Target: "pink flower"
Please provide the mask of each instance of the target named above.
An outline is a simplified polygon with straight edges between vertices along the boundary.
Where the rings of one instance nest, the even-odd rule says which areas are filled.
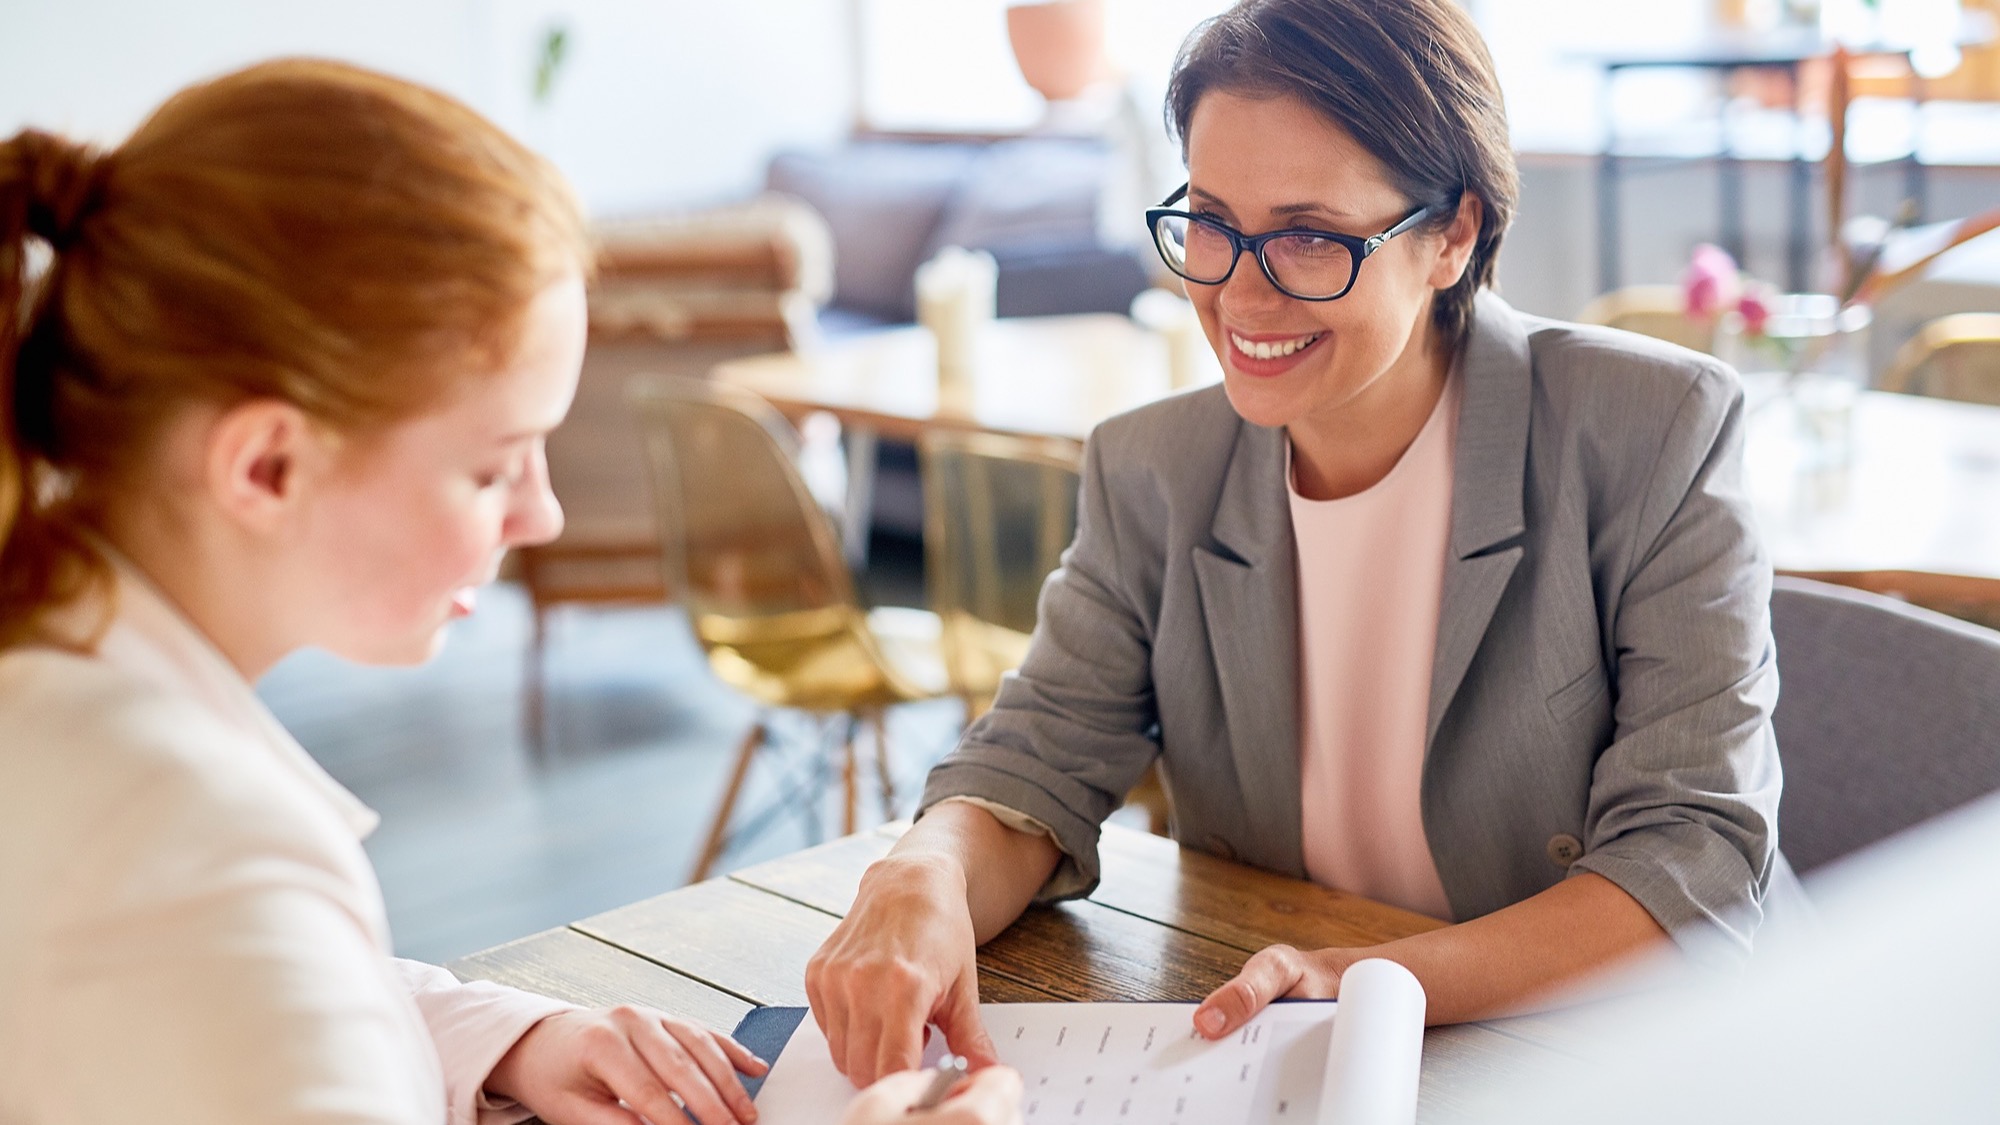
[[[1745,288],[1736,305],[1736,310],[1742,318],[1745,331],[1752,335],[1762,335],[1772,314],[1775,301],[1775,292],[1769,285],[1753,284]]]
[[[1712,318],[1737,302],[1741,287],[1739,270],[1733,258],[1720,247],[1704,243],[1695,249],[1682,281],[1685,310],[1691,318]]]

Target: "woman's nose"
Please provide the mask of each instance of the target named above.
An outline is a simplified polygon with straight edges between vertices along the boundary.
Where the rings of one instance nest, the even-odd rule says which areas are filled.
[[[1273,285],[1254,255],[1245,251],[1239,259],[1233,272],[1220,286],[1218,302],[1226,313],[1235,316],[1279,308],[1292,300]]]
[[[564,517],[560,503],[554,494],[549,481],[545,456],[539,446],[534,452],[528,472],[516,488],[512,505],[503,528],[503,538],[507,546],[531,546],[550,542],[559,536],[564,526]]]

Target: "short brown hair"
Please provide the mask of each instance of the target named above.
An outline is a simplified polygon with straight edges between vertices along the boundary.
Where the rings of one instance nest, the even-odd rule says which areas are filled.
[[[106,153],[30,129],[0,143],[0,647],[22,638],[39,611],[109,584],[108,564],[91,545],[88,494],[134,477],[162,424],[182,405],[278,398],[342,429],[366,429],[415,413],[445,396],[463,379],[495,370],[516,345],[532,297],[569,271],[588,270],[590,253],[580,208],[554,168],[464,105],[438,92],[348,65],[312,59],[263,64],[191,87],[168,100],[121,146]],[[32,238],[52,250],[47,270],[31,285],[26,274]]]
[[[1453,0],[1244,0],[1196,29],[1180,51],[1166,98],[1168,127],[1184,144],[1195,108],[1204,94],[1218,88],[1255,96],[1295,96],[1341,128],[1385,167],[1391,182],[1413,205],[1437,209],[1426,225],[1435,231],[1450,224],[1463,192],[1481,199],[1484,214],[1471,258],[1458,284],[1437,294],[1432,321],[1443,336],[1457,345],[1469,329],[1474,293],[1494,281],[1498,250],[1518,196],[1518,176],[1500,91],[1484,41],[1468,16]]]

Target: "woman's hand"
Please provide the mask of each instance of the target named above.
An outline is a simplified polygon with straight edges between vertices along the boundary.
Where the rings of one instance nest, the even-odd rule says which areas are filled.
[[[927,1023],[939,1025],[951,1050],[968,1058],[976,1068],[998,1061],[979,1017],[975,954],[976,942],[962,869],[935,856],[890,856],[872,866],[864,877],[852,909],[807,965],[806,988],[812,1011],[826,1037],[835,1066],[858,1087],[868,1085],[883,1075],[916,1067],[921,1057]]]
[[[940,1106],[933,1110],[912,1114],[909,1109],[921,1098],[931,1082],[930,1072],[913,1070],[892,1074],[875,1083],[856,1098],[838,1125],[1019,1125],[1022,1084],[1017,1072],[1005,1066],[991,1066],[978,1071],[960,1083]]]
[[[484,1084],[489,1092],[516,1100],[551,1125],[633,1125],[634,1119],[619,1103],[657,1123],[685,1120],[673,1094],[705,1125],[750,1125],[758,1116],[736,1073],[762,1075],[769,1066],[727,1036],[647,1008],[620,1006],[605,1010],[578,1010],[555,1014],[533,1025],[500,1060]]]
[[[1233,1033],[1273,1001],[1282,997],[1310,999],[1332,999],[1338,996],[1341,974],[1351,965],[1369,954],[1365,951],[1342,949],[1302,951],[1287,945],[1272,945],[1251,956],[1235,977],[1209,994],[1197,1008],[1193,1018],[1196,1031],[1212,1041]]]

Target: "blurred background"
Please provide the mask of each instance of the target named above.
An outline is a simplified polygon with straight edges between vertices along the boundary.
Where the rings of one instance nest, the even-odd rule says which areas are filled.
[[[0,131],[32,125],[113,144],[181,85],[271,56],[306,54],[348,59],[440,88],[469,102],[560,165],[600,225],[606,250],[578,410],[551,445],[552,476],[572,522],[561,542],[524,555],[433,666],[384,672],[304,653],[274,671],[260,691],[308,749],[386,818],[371,844],[401,953],[441,961],[909,811],[924,771],[987,700],[1033,626],[1033,592],[1072,526],[1077,442],[1103,416],[1217,377],[1148,241],[1141,213],[1183,178],[1159,108],[1175,50],[1218,0],[734,0],[443,0],[273,4],[236,0],[3,0]],[[1922,427],[1877,442],[1862,396],[1890,388],[1961,401],[1999,400],[2000,238],[1989,234],[2000,199],[2000,59],[1991,0],[1468,0],[1499,67],[1523,172],[1522,200],[1500,264],[1502,294],[1524,312],[1618,324],[1723,354],[1785,395],[1828,377],[1781,435],[1754,449],[1781,568],[1819,575],[1918,574],[1877,588],[1990,621],[2000,572],[1988,505],[2000,495],[2000,463],[1960,453],[1917,486],[1869,477],[1871,460],[1938,454]],[[1701,245],[1727,253],[1723,301],[1694,286]],[[1758,342],[1822,336],[1811,372]],[[1862,559],[1884,543],[1937,547],[1944,561]],[[1791,325],[1737,301],[1761,292]],[[1125,817],[1154,824],[1144,793]]]

